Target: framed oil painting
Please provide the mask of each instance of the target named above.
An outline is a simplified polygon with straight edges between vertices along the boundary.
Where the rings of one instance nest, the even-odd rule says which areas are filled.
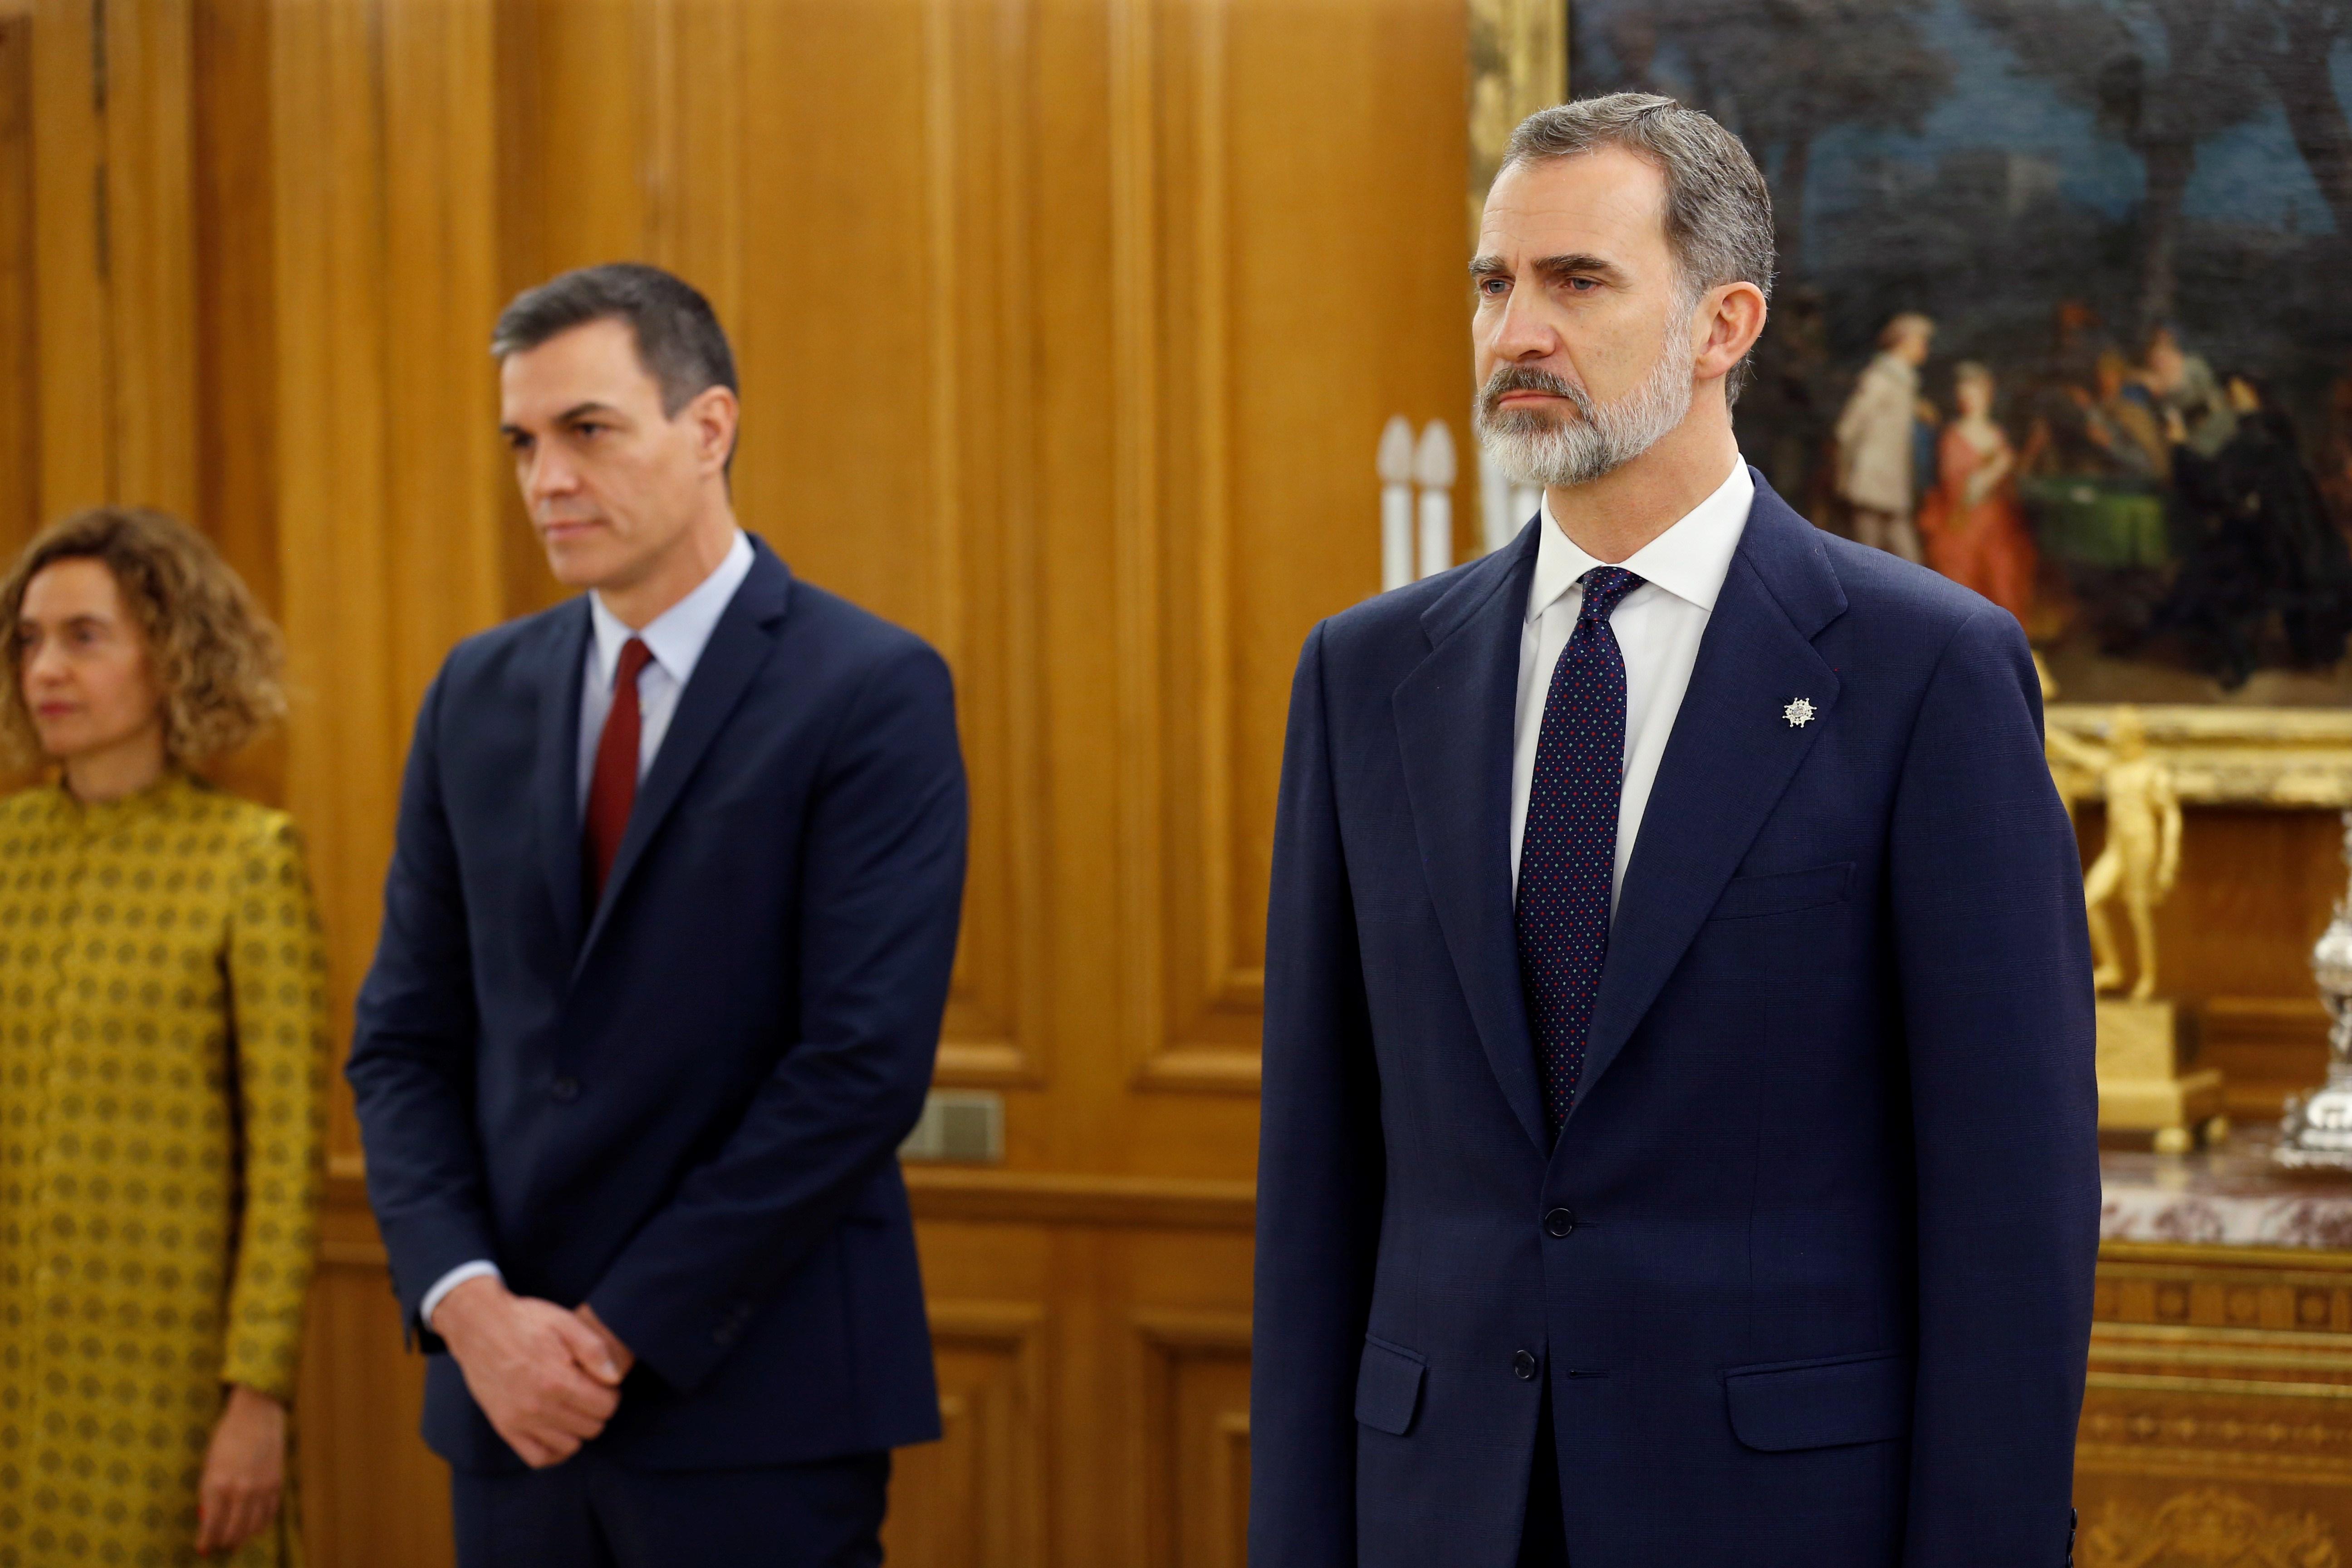
[[[1707,110],[1746,140],[1773,186],[1780,272],[1755,377],[1735,413],[1742,448],[1781,494],[1821,526],[1923,560],[2018,614],[2054,687],[2052,726],[2096,736],[2114,704],[2135,704],[2195,799],[2352,805],[2352,7],[2336,0],[1578,0],[1554,10],[1576,94],[1640,88]],[[1474,52],[1472,121],[1476,142],[1479,61]]]

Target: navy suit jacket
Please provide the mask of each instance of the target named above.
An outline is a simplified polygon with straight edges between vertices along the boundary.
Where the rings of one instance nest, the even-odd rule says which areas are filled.
[[[910,1212],[894,1152],[919,1116],[934,1057],[958,928],[967,805],[948,668],[918,637],[803,583],[756,540],[754,565],[715,627],[643,783],[601,903],[586,906],[576,775],[581,690],[591,625],[584,597],[470,638],[453,650],[424,701],[406,769],[380,947],[361,994],[350,1069],[366,1149],[369,1190],[406,1318],[446,1270],[475,1258],[496,1261],[512,1289],[570,1306],[586,1300],[640,1360],[598,1445],[622,1461],[677,1469],[786,1463],[880,1449],[938,1436],[938,1408]],[[429,1446],[459,1468],[491,1472],[521,1465],[474,1404],[451,1357],[432,1356],[423,1427]]]
[[[1552,1399],[1569,1553],[1576,1568],[2058,1567],[2068,1542],[2072,1452],[2085,1369],[2098,1202],[2090,968],[2077,848],[2043,762],[2036,673],[2014,618],[1936,574],[1810,527],[1757,479],[1757,495],[1657,774],[1621,892],[1575,1107],[1549,1154],[1515,946],[1507,833],[1517,656],[1539,522],[1488,558],[1335,616],[1307,638],[1294,688],[1280,796],[1269,924],[1253,1386],[1251,1561],[1259,1568],[1511,1568],[1525,1510],[1540,1399]],[[1801,698],[1817,717],[1799,727],[1783,711]]]

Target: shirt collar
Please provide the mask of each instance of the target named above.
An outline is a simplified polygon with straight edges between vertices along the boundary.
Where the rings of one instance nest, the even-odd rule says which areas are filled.
[[[641,629],[632,629],[611,612],[598,594],[590,594],[595,668],[599,682],[609,688],[614,677],[622,648],[632,637],[643,639],[653,659],[682,688],[687,683],[730,601],[751,571],[754,555],[747,536],[739,529],[724,560],[696,588]]]
[[[1620,564],[1642,579],[1706,611],[1712,611],[1742,534],[1754,495],[1754,481],[1744,460],[1736,460],[1731,473],[1718,488],[1685,516]],[[1538,555],[1526,614],[1529,621],[1537,619],[1594,567],[1603,564],[1569,539],[1553,517],[1547,497],[1541,508]]]

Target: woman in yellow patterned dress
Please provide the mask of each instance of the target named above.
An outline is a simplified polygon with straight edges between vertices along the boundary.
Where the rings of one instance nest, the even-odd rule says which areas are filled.
[[[38,536],[0,586],[8,684],[0,697],[0,746],[53,767],[58,782],[0,798],[0,1568],[228,1561],[253,1568],[299,1562],[288,1465],[288,1422],[321,1183],[325,1048],[322,952],[299,844],[286,816],[198,783],[186,767],[231,750],[280,712],[277,638],[236,578],[198,535],[161,514],[109,508],[67,519]]]

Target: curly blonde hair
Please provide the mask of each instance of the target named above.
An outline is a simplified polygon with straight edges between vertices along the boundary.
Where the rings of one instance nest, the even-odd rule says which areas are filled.
[[[7,679],[0,701],[0,752],[22,764],[43,757],[25,699],[18,626],[26,587],[41,571],[62,561],[89,558],[107,566],[144,637],[163,703],[166,750],[173,762],[186,766],[230,752],[286,715],[281,639],[242,581],[201,534],[163,512],[111,505],[77,512],[50,525],[35,537],[0,584],[0,653]]]

